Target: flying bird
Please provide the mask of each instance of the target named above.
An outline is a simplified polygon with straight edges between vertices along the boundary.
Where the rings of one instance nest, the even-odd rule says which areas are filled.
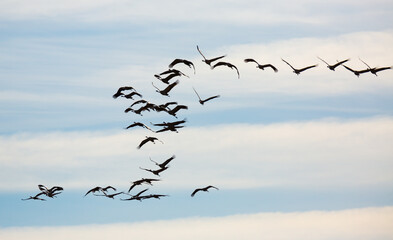
[[[171,68],[173,69],[169,69],[163,72],[158,74],[154,75],[156,77],[157,75],[160,76],[169,74],[173,74],[173,73],[181,75],[188,77],[190,77],[179,70],[175,69]]]
[[[151,185],[152,185],[152,182],[156,181],[160,181],[160,179],[144,178],[141,179],[133,182],[128,191],[128,193],[136,186],[140,185],[144,183]]]
[[[232,69],[235,69],[237,73],[239,79],[240,77],[240,75],[238,70],[236,66],[230,63],[226,62],[219,62],[217,63],[210,68],[213,69],[219,66],[226,66]]]
[[[141,97],[143,96],[139,93],[134,91],[135,92],[128,93],[130,94],[124,94],[120,96],[128,99],[132,99],[133,101],[133,97],[136,95],[140,97]]]
[[[148,190],[148,189],[148,188],[141,191],[137,194],[135,195],[131,195],[127,193],[124,193],[131,196],[130,198],[126,199],[119,199],[123,201],[135,200],[139,200],[139,201],[143,200],[143,196],[142,198],[140,195]]]
[[[169,81],[173,78],[178,76],[182,76],[181,75],[180,73],[173,73],[169,75],[164,78],[162,78],[162,77],[158,75],[154,75],[155,77],[161,81],[166,84],[169,84]]]
[[[145,136],[147,137],[143,140],[141,142],[137,148],[139,149],[145,144],[148,142],[153,142],[154,145],[155,143],[155,141],[161,141],[159,142],[163,143],[162,141],[155,137],[151,137]]]
[[[29,200],[36,200],[47,201],[45,199],[41,198],[39,198],[39,196],[45,193],[43,192],[42,192],[38,193],[38,194],[34,196],[30,196],[29,198],[22,199],[20,199],[24,201]]]
[[[179,85],[179,80],[177,80],[177,81],[173,83],[168,85],[165,89],[161,90],[156,87],[152,82],[152,85],[156,88],[156,92],[161,93],[159,94],[166,96],[170,96],[168,95],[169,91],[171,91],[178,83]]]
[[[178,105],[172,109],[167,110],[166,112],[171,115],[177,118],[176,114],[179,110],[184,109],[188,110],[187,109],[189,108],[185,105]]]
[[[378,68],[376,67],[372,68],[365,62],[359,58],[359,60],[363,62],[368,68],[369,70],[370,68],[370,72],[376,76],[377,76],[377,72],[385,70],[392,69],[392,66],[388,67],[384,67]]]
[[[134,123],[126,127],[125,129],[128,129],[134,127],[142,127],[147,129],[153,132],[154,132],[151,128],[140,122],[134,122]]]
[[[166,102],[168,103],[158,105],[158,106],[156,105],[154,110],[158,112],[165,111],[171,110],[167,107],[171,105],[176,105],[179,103],[175,102]]]
[[[150,162],[151,161],[161,168],[166,168],[169,163],[174,159],[175,159],[175,155],[172,156],[163,162],[161,163],[159,163],[155,161],[150,158]]]
[[[219,96],[221,95],[216,95],[203,100],[202,100],[197,92],[193,86],[193,89],[197,96],[199,100],[199,103],[202,105],[204,105],[204,103],[215,98],[221,97]]]
[[[38,187],[41,191],[42,193],[51,198],[52,198],[61,193],[64,189],[62,187],[56,186],[53,187],[49,189],[46,186],[42,185],[38,185]]]
[[[123,86],[125,87],[120,87],[117,91],[113,96],[114,99],[115,97],[115,99],[119,97],[120,96],[124,95],[123,91],[130,90],[136,90],[132,87],[130,86]]]
[[[95,187],[89,190],[84,196],[89,195],[87,194],[91,193],[95,194],[93,193],[100,191],[105,194],[109,189],[113,189],[111,190],[116,191],[116,188],[112,187],[113,186],[108,186],[103,188],[99,186],[98,186],[96,187]]]
[[[167,131],[171,131],[178,132],[177,130],[178,128],[182,128],[185,126],[180,126],[178,125],[182,124],[186,122],[186,119],[184,119],[184,120],[172,122],[165,122],[157,124],[150,123],[155,126],[160,126],[165,127],[162,129],[155,132],[157,133]]]
[[[120,192],[111,194],[107,194],[105,191],[103,195],[94,195],[97,196],[104,196],[108,198],[114,199],[115,196],[122,194],[124,194],[124,192]]]
[[[283,61],[292,68],[294,73],[298,75],[302,72],[308,69],[313,68],[318,66],[318,64],[313,65],[309,66],[299,69],[294,68],[293,66],[283,59],[281,60]]]
[[[191,197],[195,197],[194,196],[197,192],[202,191],[208,192],[208,189],[213,188],[217,190],[219,190],[218,188],[210,185],[209,186],[202,188],[198,188],[194,190],[191,194]]]
[[[183,59],[175,59],[174,61],[170,63],[168,67],[171,69],[172,68],[177,64],[181,63],[186,65],[191,68],[193,68],[194,72],[195,75],[195,69],[194,64],[190,61]]]
[[[334,64],[332,65],[331,65],[324,60],[319,57],[317,58],[319,59],[327,65],[327,68],[333,71],[335,71],[335,68],[350,60],[351,59],[347,59],[340,61],[336,61],[338,62]]]
[[[201,61],[204,62],[208,65],[211,66],[211,63],[225,57],[226,55],[221,56],[210,59],[207,59],[200,50],[198,45],[197,44],[197,49],[198,51],[204,59],[204,60]]]
[[[274,66],[271,64],[264,64],[262,65],[260,64],[255,60],[251,58],[246,58],[248,59],[244,59],[245,64],[246,63],[253,62],[257,64],[256,68],[258,68],[262,70],[263,70],[268,67],[272,68],[274,72],[278,72],[278,69]]]
[[[343,65],[346,69],[352,72],[358,77],[360,76],[360,74],[366,73],[371,71],[371,69],[369,68],[362,70],[354,70],[350,68],[345,65]]]
[[[168,167],[161,168],[156,170],[148,169],[140,167],[140,169],[153,173],[155,175],[160,176],[160,173],[168,169]]]
[[[160,199],[162,197],[166,197],[170,195],[155,194],[150,194],[148,195],[142,196],[143,199],[147,199],[152,198]]]

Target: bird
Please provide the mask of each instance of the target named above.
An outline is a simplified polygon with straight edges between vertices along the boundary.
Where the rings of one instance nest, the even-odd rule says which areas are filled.
[[[372,68],[365,62],[359,58],[359,60],[363,62],[368,68],[369,70],[370,68],[370,72],[376,76],[377,76],[377,72],[385,70],[392,69],[392,67],[384,67],[378,68],[376,67]]]
[[[169,75],[164,78],[162,78],[162,77],[158,75],[154,75],[155,77],[161,81],[166,84],[169,84],[169,81],[173,78],[178,76],[182,76],[181,75],[180,73],[173,73]]]
[[[111,190],[116,191],[116,188],[112,187],[113,186],[108,186],[103,188],[99,186],[98,186],[96,187],[95,187],[89,190],[84,196],[89,195],[87,194],[91,193],[95,194],[93,193],[100,191],[105,194],[109,189],[113,189]]]
[[[149,102],[143,99],[140,100],[138,100],[131,104],[130,107],[132,107],[137,104],[143,103],[147,103]]]
[[[154,74],[155,78],[158,74],[158,76],[169,74],[173,74],[174,73],[179,74],[185,76],[189,78],[190,77],[179,70],[175,69],[171,68],[173,69],[169,69],[165,71],[155,75]]]
[[[143,106],[138,109],[133,109],[131,106],[124,110],[125,113],[128,113],[130,111],[136,114],[138,114],[142,116],[142,112],[145,111],[156,110],[156,105],[152,103],[148,103],[150,102],[147,103]]]
[[[371,69],[369,68],[362,70],[354,70],[345,65],[343,65],[346,69],[352,72],[358,77],[360,76],[360,74],[366,73],[371,71]]]
[[[202,105],[204,105],[204,103],[215,98],[221,97],[219,96],[221,95],[216,95],[203,100],[202,100],[197,92],[193,86],[193,89],[197,96],[199,100],[199,103]]]
[[[156,88],[156,92],[161,93],[159,94],[166,96],[170,96],[168,95],[169,91],[171,91],[178,83],[179,85],[179,80],[178,80],[173,83],[168,85],[165,89],[161,90],[156,87],[153,83],[152,81],[152,85]]]
[[[189,108],[185,105],[178,105],[172,109],[167,110],[166,112],[171,115],[177,118],[176,114],[179,110],[184,109],[188,110],[187,109]]]
[[[133,96],[136,95],[140,97],[141,97],[143,96],[139,93],[134,91],[135,92],[128,93],[130,94],[124,94],[120,96],[128,99],[132,99],[133,101]]]
[[[194,64],[190,61],[183,59],[176,59],[170,63],[168,67],[171,69],[172,68],[177,64],[182,63],[186,65],[191,68],[193,68],[194,72],[194,75],[196,71],[195,70]]]
[[[160,141],[162,144],[163,142],[155,137],[151,137],[145,136],[147,137],[143,140],[141,142],[138,146],[137,148],[139,149],[145,144],[148,142],[153,142],[155,145],[155,141]]]
[[[246,58],[248,59],[244,59],[245,64],[246,63],[253,62],[257,64],[257,66],[256,67],[262,70],[263,70],[268,67],[272,68],[274,72],[278,72],[278,69],[274,66],[271,64],[266,64],[262,65],[260,64],[255,60],[251,58]]]
[[[122,88],[121,86],[113,96],[114,99],[115,97],[115,99],[119,97],[120,96],[124,95],[123,92],[123,91],[130,90],[135,90],[133,87],[129,86],[123,86]]]
[[[335,68],[350,60],[349,58],[341,61],[336,61],[338,62],[332,65],[329,64],[324,60],[319,57],[317,58],[324,62],[327,66],[327,68],[333,71],[335,71]]]
[[[240,75],[238,70],[236,66],[230,63],[226,62],[219,62],[217,63],[210,68],[213,69],[219,66],[226,66],[232,69],[235,69],[237,72],[238,78],[240,78]]]
[[[299,69],[294,68],[293,66],[283,59],[281,60],[283,61],[292,68],[294,73],[298,75],[302,72],[308,69],[313,68],[318,66],[318,64],[313,65],[309,66]]]
[[[155,161],[150,158],[150,161],[154,162],[155,164],[161,168],[166,168],[169,163],[174,159],[175,159],[175,155],[172,155],[172,156],[163,162],[161,163],[159,163]]]
[[[41,198],[39,198],[39,196],[45,193],[43,192],[42,192],[38,193],[38,194],[34,196],[30,196],[29,198],[22,199],[20,199],[24,201],[29,200],[36,200],[47,201],[45,199]]]
[[[164,111],[166,111],[171,110],[167,107],[171,105],[176,105],[179,103],[175,102],[166,102],[168,103],[158,105],[158,106],[156,105],[154,109],[155,111],[159,112]]]
[[[114,199],[115,196],[122,194],[124,194],[124,192],[120,192],[111,194],[107,194],[105,191],[103,195],[94,195],[97,196],[104,196],[108,198]]]
[[[166,167],[155,170],[143,168],[140,167],[140,169],[153,173],[155,175],[160,176],[160,173],[168,169],[168,167]]]
[[[191,194],[191,197],[194,197],[197,192],[202,191],[208,192],[208,189],[213,188],[217,190],[219,190],[218,188],[211,185],[208,186],[203,188],[198,188],[194,190]]]
[[[210,59],[207,59],[200,50],[198,45],[197,44],[197,49],[198,51],[204,59],[204,60],[201,61],[204,62],[208,65],[211,66],[211,63],[220,59],[226,57],[226,55],[221,56]]]
[[[127,129],[138,126],[138,127],[142,127],[147,129],[153,132],[154,132],[151,128],[140,122],[134,122],[134,123],[126,127],[125,129]]]
[[[38,184],[38,188],[42,191],[41,192],[47,196],[52,198],[61,193],[64,189],[62,187],[56,186],[53,187],[49,189],[45,186],[40,184],[39,186]]]
[[[134,200],[139,200],[139,201],[143,200],[143,196],[142,198],[140,195],[148,190],[148,189],[149,188],[145,189],[139,192],[139,193],[135,195],[131,195],[128,193],[124,193],[131,196],[131,198],[125,199],[119,199],[123,201]]]
[[[162,197],[166,197],[170,195],[155,194],[148,194],[150,195],[140,196],[144,199],[154,198],[159,199]]]
[[[172,122],[164,122],[155,124],[151,123],[152,125],[157,126],[177,126],[177,125],[185,123],[188,120],[184,119],[183,120]]]
[[[128,191],[128,193],[136,186],[140,185],[144,183],[151,185],[152,185],[152,182],[156,181],[160,181],[160,179],[144,178],[142,178],[142,179],[134,181],[130,187]]]

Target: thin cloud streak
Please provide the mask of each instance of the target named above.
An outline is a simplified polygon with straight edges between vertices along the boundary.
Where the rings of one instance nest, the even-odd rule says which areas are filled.
[[[386,0],[368,1],[330,1],[329,4],[306,0],[296,2],[285,0],[271,2],[251,0],[245,1],[201,1],[193,2],[176,0],[168,1],[153,1],[145,2],[117,0],[102,0],[94,1],[90,0],[78,1],[71,0],[65,1],[31,0],[16,0],[14,1],[3,1],[0,5],[0,17],[7,20],[55,19],[89,22],[116,22],[130,20],[137,23],[146,22],[199,22],[224,24],[251,25],[292,24],[324,25],[341,23],[351,19],[360,19],[366,16],[364,12],[373,13],[372,9],[378,9],[378,17],[389,15],[387,9],[391,8],[391,2]],[[340,5],[342,11],[337,11],[336,5]],[[175,15],[173,9],[177,9]]]
[[[338,211],[318,211],[283,213],[278,212],[268,213],[260,213],[245,215],[236,215],[224,217],[208,218],[191,218],[163,221],[144,222],[132,224],[85,225],[77,226],[51,227],[32,227],[0,228],[0,238],[4,240],[25,239],[35,240],[42,239],[43,235],[48,239],[55,239],[59,240],[75,238],[100,240],[101,239],[119,239],[129,236],[136,239],[154,239],[159,235],[160,240],[175,239],[194,240],[198,239],[233,240],[241,239],[258,240],[266,238],[280,240],[293,240],[316,239],[324,240],[341,239],[355,240],[359,239],[368,240],[389,240],[393,235],[393,207],[351,209]]]
[[[0,137],[1,170],[0,179],[0,190],[31,190],[37,184],[49,182],[73,189],[85,189],[98,184],[112,184],[127,187],[130,181],[147,175],[138,167],[152,167],[149,157],[158,161],[162,161],[174,154],[178,157],[171,163],[171,167],[163,174],[165,179],[160,185],[164,188],[187,189],[202,183],[215,184],[227,189],[239,189],[272,186],[290,186],[302,188],[334,188],[382,186],[393,186],[393,179],[391,173],[392,165],[391,161],[392,157],[391,145],[393,133],[393,118],[373,118],[373,119],[338,121],[340,120],[327,120],[307,122],[294,122],[266,125],[234,124],[205,127],[186,127],[177,134],[163,133],[156,136],[165,143],[148,144],[139,150],[135,147],[149,134],[144,130],[92,132],[58,132],[43,134],[18,134]]]

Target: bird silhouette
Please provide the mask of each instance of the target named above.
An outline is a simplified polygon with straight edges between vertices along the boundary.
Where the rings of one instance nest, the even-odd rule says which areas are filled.
[[[208,65],[211,66],[211,63],[225,57],[226,55],[221,56],[210,59],[207,59],[200,50],[198,45],[197,44],[197,49],[198,51],[204,59],[204,60],[201,61],[204,62]]]
[[[103,195],[94,195],[97,196],[103,196],[109,198],[114,199],[115,196],[122,194],[124,194],[124,192],[119,192],[111,194],[107,194],[105,191]]]
[[[178,105],[176,106],[172,109],[167,110],[166,112],[171,115],[177,118],[176,114],[179,110],[184,109],[186,109],[187,111],[188,107],[184,105]]]
[[[178,83],[179,85],[179,80],[177,80],[177,81],[173,83],[168,85],[165,89],[161,90],[156,87],[152,82],[152,85],[156,88],[156,92],[161,93],[159,94],[166,96],[170,96],[168,95],[169,91],[171,91]]]
[[[155,161],[150,158],[150,162],[151,161],[161,168],[166,168],[169,163],[174,159],[175,159],[175,155],[172,155],[172,156],[163,162],[161,163],[159,163]]]
[[[145,144],[148,142],[153,142],[151,143],[155,144],[155,141],[161,141],[159,142],[163,143],[162,141],[155,137],[151,137],[145,136],[147,137],[143,140],[141,142],[138,146],[137,148],[139,149]]]
[[[40,184],[39,186],[38,184],[39,191],[40,189],[42,193],[51,198],[52,198],[61,193],[64,189],[62,187],[56,186],[53,187],[49,189],[45,186]]]
[[[141,194],[147,191],[148,189],[149,188],[145,189],[139,192],[139,193],[135,195],[131,195],[127,193],[124,193],[131,196],[131,197],[127,199],[119,199],[123,201],[135,200],[139,200],[139,201],[143,200],[143,197],[141,197]]]
[[[140,196],[144,199],[148,199],[153,198],[160,199],[162,197],[166,197],[170,195],[155,194],[151,194],[142,196]]]
[[[343,65],[346,69],[352,72],[358,77],[360,76],[360,74],[366,73],[371,71],[371,69],[369,68],[362,70],[354,70],[345,65]]]
[[[359,60],[363,62],[368,68],[369,70],[370,68],[370,72],[376,76],[377,76],[377,72],[386,70],[391,69],[393,68],[391,67],[384,67],[378,68],[376,67],[372,68],[365,62],[363,60],[359,58]]]
[[[128,193],[136,186],[140,185],[144,183],[151,185],[152,185],[152,182],[159,181],[160,181],[160,179],[144,178],[142,178],[142,179],[134,181],[130,187],[128,191]]]
[[[168,67],[171,69],[172,68],[177,64],[181,63],[186,65],[191,68],[193,68],[194,72],[194,75],[196,71],[195,70],[194,64],[190,61],[183,59],[176,59],[170,63]]]
[[[134,122],[134,123],[126,127],[125,129],[127,129],[135,127],[142,127],[147,129],[153,132],[154,132],[151,128],[140,122]]]
[[[274,66],[271,64],[264,64],[262,65],[260,64],[255,60],[251,58],[246,58],[248,59],[244,59],[245,64],[246,63],[253,62],[257,64],[257,66],[256,67],[262,70],[263,70],[268,67],[271,67],[269,68],[273,69],[274,72],[278,72],[278,69]]]
[[[203,188],[198,188],[194,190],[191,194],[191,197],[194,197],[197,192],[202,191],[209,192],[207,191],[211,188],[215,188],[213,189],[219,190],[218,188],[211,185],[208,186]]]
[[[156,124],[150,123],[155,126],[160,126],[165,127],[162,129],[155,132],[157,133],[167,131],[171,131],[178,132],[177,130],[178,128],[182,128],[185,126],[180,126],[178,125],[182,124],[186,122],[186,119],[184,119],[184,120],[172,122],[165,122]]]
[[[128,99],[132,99],[133,101],[133,98],[135,95],[141,97],[143,96],[139,93],[134,91],[135,92],[132,92],[128,94],[123,94],[120,96]]]
[[[197,96],[199,100],[199,103],[202,105],[204,105],[204,103],[215,98],[221,97],[219,96],[221,95],[216,95],[203,100],[202,100],[197,92],[193,86],[193,89]]]
[[[39,193],[34,196],[33,196],[28,197],[30,198],[20,199],[24,201],[29,200],[35,200],[46,201],[45,199],[41,198],[39,198],[39,196],[44,194],[44,192],[41,192]]]
[[[153,173],[155,175],[160,176],[160,173],[168,169],[168,167],[161,168],[156,170],[148,169],[140,167],[140,169]]]
[[[181,75],[180,73],[173,73],[169,75],[164,78],[162,78],[162,77],[158,75],[154,75],[155,77],[161,81],[166,84],[169,84],[169,81],[173,78],[178,76],[182,76]]]
[[[109,189],[113,189],[111,190],[116,191],[116,188],[112,187],[113,186],[108,186],[103,188],[99,186],[98,186],[96,187],[95,187],[91,189],[87,192],[86,193],[84,196],[88,195],[89,193],[93,193],[94,195],[94,193],[99,191],[105,194]]]
[[[133,87],[129,86],[123,86],[122,88],[121,86],[113,96],[114,99],[115,97],[115,99],[119,97],[120,96],[124,95],[123,91],[130,90],[135,90]]]
[[[294,73],[298,75],[302,72],[308,69],[313,68],[318,66],[318,64],[313,65],[309,66],[299,69],[294,68],[293,66],[283,59],[281,60],[283,61],[292,68]]]
[[[226,66],[232,69],[235,69],[237,73],[239,79],[240,77],[240,75],[237,67],[234,65],[230,63],[226,62],[219,62],[217,63],[210,68],[213,69],[219,66]]]
[[[182,75],[188,77],[190,77],[179,70],[175,69],[171,68],[173,69],[169,69],[165,71],[155,75],[154,74],[155,78],[157,75],[160,76],[170,74],[172,74],[175,73],[180,75],[178,76]]]
[[[336,63],[332,65],[331,65],[321,58],[319,56],[318,59],[319,59],[327,65],[327,68],[333,71],[335,71],[335,68],[350,60],[351,59],[346,59],[341,61],[337,61],[337,63]]]

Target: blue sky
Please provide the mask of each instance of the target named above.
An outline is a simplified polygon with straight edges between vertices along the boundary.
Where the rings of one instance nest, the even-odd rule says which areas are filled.
[[[384,0],[368,1],[278,1],[160,1],[138,2],[121,0],[79,1],[19,0],[0,2],[0,198],[0,239],[42,239],[41,232],[46,230],[48,239],[54,236],[66,239],[77,236],[87,239],[102,239],[119,233],[148,238],[155,237],[145,233],[154,226],[164,239],[237,239],[247,231],[247,239],[360,239],[391,239],[393,226],[393,150],[393,70],[387,70],[374,75],[367,73],[358,77],[341,67],[331,72],[317,56],[329,62],[350,58],[347,65],[355,69],[366,68],[359,58],[375,67],[393,66],[393,3]],[[186,127],[177,133],[154,134],[165,143],[148,144],[139,150],[135,147],[149,132],[144,129],[123,130],[132,122],[141,121],[146,124],[176,120],[165,113],[147,113],[142,116],[123,112],[133,101],[111,98],[120,86],[134,86],[146,99],[156,102],[177,101],[188,106],[188,110],[179,113],[179,119],[187,118]],[[149,158],[162,161],[174,154],[175,158],[159,183],[149,187],[149,192],[171,195],[160,200],[129,202],[83,195],[92,187],[112,185],[122,190],[129,188],[131,182],[143,177],[153,177],[138,167],[155,168]],[[164,71],[175,57],[187,59],[195,63],[196,73],[184,66],[177,66],[191,78],[180,78],[180,84],[173,89],[169,98],[157,94],[151,84],[164,87],[153,75]],[[45,202],[20,200],[38,192],[37,184],[64,186],[65,191],[56,198]],[[224,59],[238,66],[240,78],[229,68],[209,69],[197,51],[197,44],[208,58],[227,54]],[[278,72],[256,69],[254,64],[242,62],[246,58],[253,58],[262,63],[271,63],[278,68]],[[282,58],[297,67],[318,64],[315,68],[296,76]],[[189,197],[195,188],[215,184],[220,190]],[[220,94],[219,98],[200,106],[192,86],[204,97]],[[191,234],[192,229],[197,229],[199,234]]]

